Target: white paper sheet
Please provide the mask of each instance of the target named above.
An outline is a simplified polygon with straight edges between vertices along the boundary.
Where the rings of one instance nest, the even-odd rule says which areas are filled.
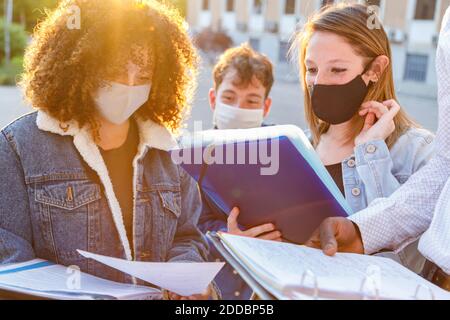
[[[242,237],[221,233],[220,237],[224,240],[228,248],[233,248],[238,256],[252,265],[257,272],[265,273],[265,278],[270,277],[273,282],[280,284],[280,287],[294,286],[301,287],[302,275],[309,270],[315,275],[306,277],[303,285],[310,288],[314,286],[314,276],[320,291],[336,292],[336,298],[350,296],[357,298],[361,291],[361,287],[367,277],[378,277],[370,272],[374,270],[379,271],[379,280],[377,284],[380,297],[388,299],[414,299],[416,288],[422,285],[418,298],[425,299],[431,298],[431,291],[436,299],[450,299],[450,293],[446,292],[390,259],[380,257],[340,253],[332,257],[326,256],[319,250],[297,245]],[[367,295],[375,295],[372,280],[366,289]]]
[[[100,278],[68,268],[64,266],[51,263],[47,261],[39,259],[35,259],[27,262],[0,267],[0,288],[9,291],[53,299],[143,299],[161,299],[162,297],[160,290],[148,287],[118,283]]]
[[[188,296],[196,294],[201,294],[206,291],[208,286],[225,264],[225,263],[168,263],[143,262],[135,261],[129,261],[121,259],[109,257],[78,250],[81,255],[87,258],[90,258],[116,269],[157,286],[182,296]]]

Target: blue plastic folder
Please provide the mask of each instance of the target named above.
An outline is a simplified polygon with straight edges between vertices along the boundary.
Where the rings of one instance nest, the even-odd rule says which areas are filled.
[[[224,213],[228,214],[235,205],[241,209],[238,221],[241,226],[248,228],[266,223],[274,223],[277,229],[281,231],[284,239],[294,243],[304,243],[325,218],[335,216],[345,217],[352,213],[349,206],[302,131],[296,126],[275,126],[271,127],[244,130],[208,131],[197,134],[197,138],[181,144],[181,149],[172,151],[185,160],[179,164],[198,182],[203,193],[211,198]],[[262,168],[269,168],[268,164],[260,159],[255,160],[254,153],[252,162],[250,153],[265,147],[272,161],[277,161],[276,174],[262,175]],[[207,155],[214,157],[220,154],[219,161],[206,160],[205,149]],[[238,159],[239,151],[245,150],[245,162],[242,156]],[[269,151],[276,152],[278,156],[272,155]],[[276,142],[278,148],[272,148]],[[200,162],[198,155],[203,155]],[[199,137],[203,140],[199,143]]]

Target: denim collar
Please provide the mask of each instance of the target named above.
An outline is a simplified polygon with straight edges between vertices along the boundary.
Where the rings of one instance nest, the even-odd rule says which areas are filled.
[[[143,120],[137,117],[135,118],[138,125],[140,136],[141,144],[150,148],[154,148],[165,151],[171,150],[177,147],[176,137],[166,128],[150,120]],[[81,128],[78,125],[75,121],[61,122],[48,114],[48,113],[39,109],[36,122],[39,129],[45,131],[64,136],[75,136],[81,132],[87,131],[85,127]]]

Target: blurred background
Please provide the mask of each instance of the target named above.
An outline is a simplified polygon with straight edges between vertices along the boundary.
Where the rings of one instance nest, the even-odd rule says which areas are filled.
[[[400,104],[423,126],[433,131],[437,129],[438,111],[436,98],[437,90],[435,67],[435,56],[440,27],[445,10],[450,4],[450,0],[355,0],[351,1],[309,0],[160,0],[176,7],[186,19],[194,42],[200,51],[202,59],[198,88],[193,107],[191,118],[186,122],[191,130],[194,121],[202,120],[204,130],[212,126],[212,113],[208,104],[208,91],[212,84],[212,68],[218,56],[229,47],[247,42],[255,49],[267,55],[275,65],[276,79],[272,94],[274,104],[267,122],[278,124],[293,124],[305,128],[303,113],[303,93],[300,86],[295,62],[290,62],[287,55],[293,33],[302,26],[310,15],[325,5],[335,2],[357,2],[377,6],[377,10],[392,44],[394,73]],[[59,0],[0,0],[0,128],[6,125],[17,117],[33,110],[23,102],[21,91],[15,84],[22,70],[23,52],[30,39],[31,33],[37,22],[45,17],[45,12],[55,7]]]

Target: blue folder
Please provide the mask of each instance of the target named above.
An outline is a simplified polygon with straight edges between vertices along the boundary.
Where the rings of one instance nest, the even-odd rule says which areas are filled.
[[[270,151],[273,143],[278,143],[279,156],[278,171],[273,175],[261,175],[261,169],[270,166],[258,160],[256,164],[250,161],[249,150],[255,150],[261,146],[258,139],[252,139],[228,143],[212,144],[208,139],[201,145],[193,145],[189,148],[182,148],[177,151],[180,156],[189,151],[189,161],[180,164],[198,183],[203,193],[208,196],[227,215],[235,205],[240,208],[238,223],[243,227],[248,228],[267,223],[274,223],[277,229],[281,231],[284,239],[291,242],[300,244],[304,243],[325,218],[335,216],[347,217],[351,212],[350,207],[304,135],[299,128],[290,126],[270,127],[270,133],[266,137],[266,144]],[[224,160],[230,147],[234,148],[231,164],[212,163],[208,164],[202,159],[201,163],[194,163],[194,154],[199,152],[204,153],[205,149],[209,148],[207,152],[213,156],[217,152],[215,148],[221,148]],[[239,148],[246,150],[244,164],[238,164],[237,157]],[[236,134],[251,136],[246,130],[237,130]],[[216,131],[212,135],[216,137],[222,132]],[[285,135],[277,133],[290,133]]]

